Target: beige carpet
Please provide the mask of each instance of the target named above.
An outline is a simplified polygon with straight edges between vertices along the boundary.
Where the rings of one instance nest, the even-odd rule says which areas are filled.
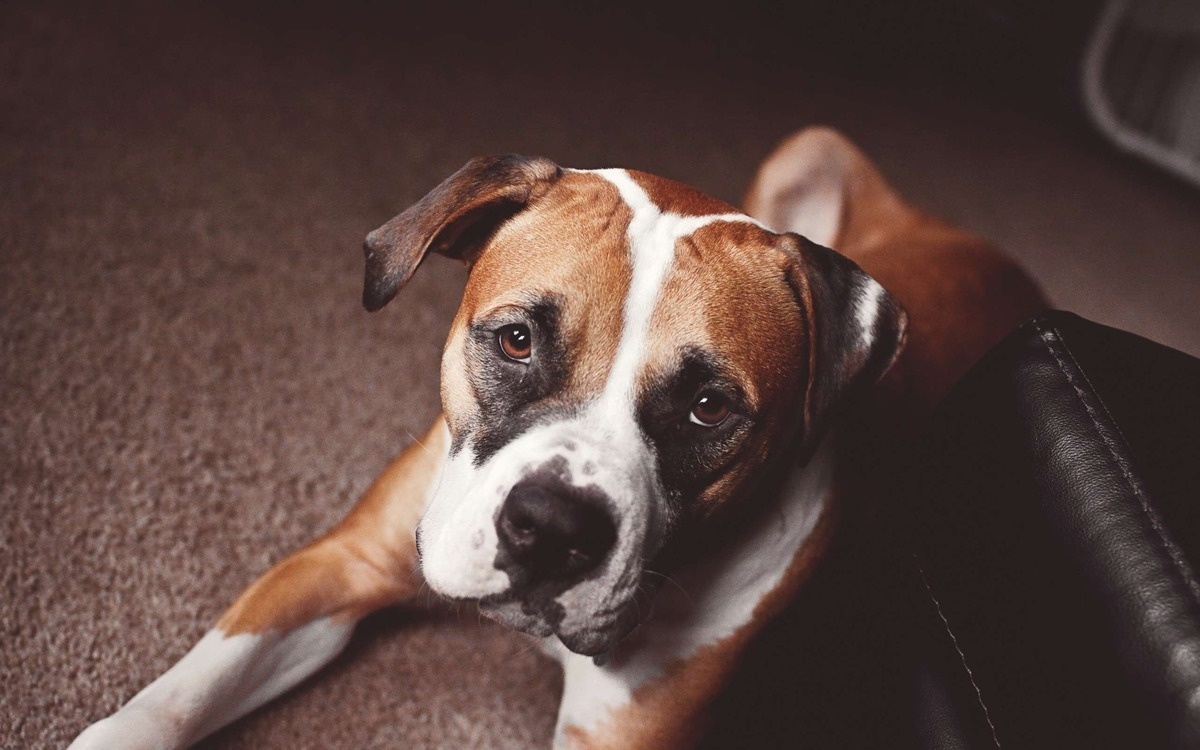
[[[88,723],[110,712],[184,653],[255,574],[337,520],[385,462],[436,414],[438,352],[463,279],[461,268],[435,258],[388,309],[372,317],[360,309],[361,238],[475,153],[541,153],[573,166],[631,166],[666,174],[735,201],[773,141],[805,123],[833,123],[861,142],[912,200],[996,240],[1025,261],[1060,306],[1199,354],[1200,204],[1196,194],[1111,155],[1084,134],[990,100],[921,87],[894,88],[825,70],[724,57],[720,47],[659,39],[651,28],[607,44],[602,33],[573,34],[587,19],[544,9],[536,23],[496,17],[468,23],[430,22],[373,4],[335,17],[282,4],[248,14],[236,5],[131,6],[119,14],[92,4],[5,3],[0,21],[0,748],[61,747]],[[344,658],[300,690],[211,739],[210,748],[519,748],[547,746],[560,679],[526,642],[462,614],[435,609],[386,612],[367,621]]]

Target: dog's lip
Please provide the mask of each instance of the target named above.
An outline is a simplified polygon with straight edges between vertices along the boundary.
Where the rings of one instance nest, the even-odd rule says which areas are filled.
[[[570,634],[554,633],[567,649],[574,653],[589,657],[593,657],[609,653],[621,639],[610,633],[589,630]]]
[[[541,612],[527,608],[525,598],[511,589],[479,597],[446,595],[434,590],[444,601],[459,603],[475,603],[481,615],[507,629],[538,638],[554,636],[569,650],[580,655],[591,657],[609,653],[634,633],[642,623],[642,619],[635,608],[624,600],[592,615],[604,623],[569,631],[553,623]]]
[[[541,638],[555,636],[569,651],[590,657],[608,653],[635,630],[639,624],[637,617],[629,618],[618,615],[603,626],[572,631],[564,631],[561,627],[552,625],[542,614],[525,611],[519,597],[501,594],[475,600],[482,615],[508,629]],[[514,605],[521,608],[522,619],[513,619],[512,614],[503,610],[504,605]]]
[[[544,616],[537,614],[532,614],[521,610],[518,617],[514,613],[503,608],[505,604],[514,604],[519,606],[519,600],[509,598],[499,602],[494,596],[486,600],[478,600],[477,604],[480,614],[508,629],[536,637],[547,637],[554,634],[554,629]]]
[[[565,633],[556,629],[555,634],[567,649],[583,656],[594,657],[611,653],[623,642],[632,636],[642,624],[638,617],[625,617],[619,616],[604,628],[582,630],[572,633]]]

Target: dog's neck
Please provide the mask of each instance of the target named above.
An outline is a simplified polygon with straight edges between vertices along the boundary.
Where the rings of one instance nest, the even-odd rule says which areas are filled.
[[[833,479],[834,460],[833,440],[828,438],[809,463],[792,469],[777,487],[774,502],[763,503],[759,514],[745,524],[738,535],[708,557],[682,567],[659,585],[656,598],[641,605],[650,608],[644,623],[605,659],[597,660],[571,653],[554,639],[547,639],[546,648],[563,662],[566,678],[558,731],[568,724],[588,731],[605,718],[611,709],[628,703],[631,695],[675,665],[693,658],[703,649],[718,648],[768,616],[763,610],[764,603],[781,585],[827,510]]]

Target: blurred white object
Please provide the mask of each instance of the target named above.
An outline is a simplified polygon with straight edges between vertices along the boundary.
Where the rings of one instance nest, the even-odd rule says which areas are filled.
[[[1088,46],[1082,72],[1085,107],[1100,130],[1120,147],[1145,158],[1194,183],[1200,184],[1200,0],[1110,0],[1099,20]]]

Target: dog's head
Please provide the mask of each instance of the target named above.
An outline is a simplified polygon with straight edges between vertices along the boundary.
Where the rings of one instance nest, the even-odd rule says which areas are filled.
[[[477,600],[487,615],[533,635],[555,635],[573,652],[604,653],[637,624],[635,596],[650,561],[678,537],[717,521],[783,452],[800,460],[814,449],[831,414],[857,384],[877,381],[900,351],[905,315],[880,286],[848,260],[797,235],[774,233],[728,206],[673,181],[625,170],[567,171],[544,159],[508,156],[473,160],[412,207],[367,236],[364,305],[372,311],[386,305],[431,250],[472,264],[464,296],[444,350],[441,399],[452,440],[448,464],[417,532],[424,574],[431,588],[448,597]]]

